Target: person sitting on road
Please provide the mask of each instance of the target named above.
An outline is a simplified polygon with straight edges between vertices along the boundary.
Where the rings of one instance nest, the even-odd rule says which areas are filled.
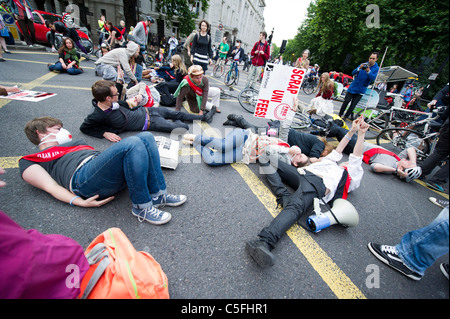
[[[195,120],[211,122],[214,112],[212,111],[203,116],[175,111],[162,107],[149,107],[152,103],[152,96],[149,91],[146,97],[141,88],[140,94],[131,93],[131,97],[125,101],[119,101],[118,96],[119,94],[114,82],[110,81],[101,80],[94,83],[92,87],[92,93],[94,97],[92,101],[94,108],[93,112],[88,115],[80,126],[80,130],[84,133],[91,136],[99,138],[105,138],[110,141],[115,142],[121,141],[121,137],[118,135],[124,131],[156,131],[169,133],[178,128],[189,129],[189,127],[184,121],[191,122]],[[137,86],[127,91],[127,95],[132,91],[140,87]]]
[[[307,112],[316,114],[319,116],[323,116],[327,114],[332,114],[334,109],[331,98],[332,98],[334,91],[334,83],[330,80],[330,76],[327,72],[323,72],[320,78],[320,81],[318,85],[319,87],[319,91],[316,96],[316,97],[312,99],[309,105],[303,112]]]
[[[274,265],[275,257],[272,252],[276,244],[287,230],[306,212],[313,207],[314,198],[318,198],[327,203],[337,198],[346,198],[348,193],[359,187],[363,176],[362,161],[363,145],[366,131],[370,126],[360,117],[353,122],[348,135],[352,136],[356,131],[358,137],[354,152],[349,157],[349,161],[345,168],[337,164],[342,158],[342,152],[349,140],[345,137],[333,152],[320,161],[309,165],[308,158],[304,155],[300,157],[300,162],[303,167],[298,169],[291,165],[279,161],[275,168],[270,161],[268,166],[261,167],[278,202],[283,208],[274,220],[258,234],[258,239],[246,241],[245,247],[246,251],[256,263],[262,267],[269,267]],[[291,195],[284,183],[293,188],[295,192]]]
[[[70,75],[77,75],[83,73],[83,69],[79,66],[79,55],[74,46],[74,41],[70,38],[63,38],[62,44],[58,51],[59,53],[59,57],[58,61],[54,64],[48,64],[47,66],[50,71],[62,72],[66,72]]]
[[[157,225],[165,224],[171,220],[171,214],[157,209],[163,205],[172,206],[178,206],[184,203],[188,198],[184,195],[174,195],[168,194],[165,180],[161,167],[159,152],[154,136],[149,132],[142,132],[135,136],[129,137],[101,152],[97,151],[82,140],[73,141],[70,133],[64,129],[62,121],[52,117],[43,117],[33,119],[26,124],[25,132],[29,140],[34,144],[39,146],[39,153],[24,156],[19,161],[20,173],[24,181],[37,188],[45,191],[57,199],[68,204],[83,207],[98,207],[112,201],[117,193],[128,187],[130,197],[132,204],[132,213],[141,222],[145,221]]]
[[[220,100],[220,89],[216,87],[210,87],[208,78],[204,76],[204,72],[202,67],[197,65],[192,65],[188,70],[188,74],[183,79],[173,96],[177,98],[176,103],[176,110],[180,111],[185,97],[191,112],[201,115],[207,110],[209,111],[214,105],[216,109],[217,114],[221,112],[219,108]],[[212,99],[212,103],[207,101],[209,97]]]
[[[184,144],[193,145],[201,155],[205,163],[211,166],[221,166],[233,163],[240,162],[247,164],[253,163],[264,154],[279,159],[298,167],[298,159],[302,152],[298,146],[291,146],[287,143],[288,133],[292,119],[287,119],[282,122],[278,138],[254,133],[251,129],[235,129],[224,138],[217,138],[203,135],[185,134],[182,141]],[[293,109],[296,110],[297,100],[295,97]]]
[[[126,48],[117,48],[110,51],[102,57],[98,59],[95,63],[95,72],[97,76],[102,76],[104,80],[116,81],[118,77],[117,69],[120,64],[124,73],[124,79],[125,83],[130,83],[134,85],[138,83],[137,79],[133,71],[130,66],[129,62],[130,58],[134,56],[136,58],[139,54],[140,47],[135,43],[129,41]]]

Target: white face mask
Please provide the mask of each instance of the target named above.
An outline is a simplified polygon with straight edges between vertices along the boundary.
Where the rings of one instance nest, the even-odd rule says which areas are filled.
[[[58,142],[60,145],[71,141],[72,140],[72,136],[70,133],[70,132],[63,128],[62,128],[57,132],[59,133],[51,133],[45,136],[41,139],[41,143],[39,145],[50,142]],[[51,136],[53,136],[56,138],[55,139],[47,141],[43,141],[45,140]]]
[[[112,110],[116,110],[119,109],[120,106],[118,102],[113,102],[111,108]]]

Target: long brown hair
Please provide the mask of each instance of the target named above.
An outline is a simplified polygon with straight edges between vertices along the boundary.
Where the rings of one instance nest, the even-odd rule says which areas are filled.
[[[330,78],[329,73],[325,72],[321,75],[318,86],[319,86],[319,93],[321,94],[325,92],[325,93],[333,90],[334,86],[334,84]],[[322,76],[325,76],[326,79],[322,82]]]
[[[75,48],[75,44],[73,40],[71,38],[67,37],[66,38],[62,38],[62,42],[60,48],[59,47],[58,52],[59,54],[63,53],[64,50],[69,51]],[[66,45],[66,41],[68,41],[69,40],[72,44],[72,49],[69,50]]]

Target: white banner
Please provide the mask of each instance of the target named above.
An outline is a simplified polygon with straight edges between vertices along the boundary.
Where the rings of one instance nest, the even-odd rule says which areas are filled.
[[[264,70],[264,75],[262,80],[257,103],[254,114],[255,117],[284,121],[287,117],[291,118],[296,114],[291,109],[293,102],[293,98],[298,95],[306,70],[277,64],[268,63]]]

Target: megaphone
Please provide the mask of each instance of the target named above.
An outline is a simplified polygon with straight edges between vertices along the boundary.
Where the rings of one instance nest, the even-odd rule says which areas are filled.
[[[335,224],[339,224],[345,227],[353,227],[359,224],[359,216],[354,206],[348,201],[344,199],[339,198],[334,201],[333,208],[329,211],[325,212],[321,212],[319,199],[315,197],[314,202],[314,209],[315,215],[311,215],[307,220],[307,224],[310,230],[317,233],[323,229]]]

